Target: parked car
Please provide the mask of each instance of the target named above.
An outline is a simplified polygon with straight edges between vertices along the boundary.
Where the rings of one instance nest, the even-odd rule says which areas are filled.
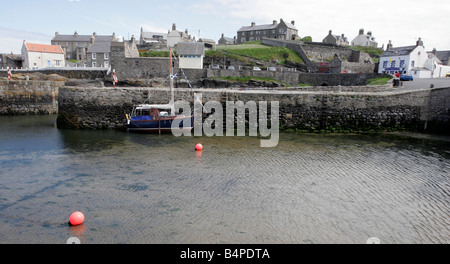
[[[228,65],[228,70],[235,70],[235,67],[231,65],[229,67]]]
[[[253,67],[253,71],[260,71],[262,70],[258,67]]]
[[[450,77],[450,72],[448,73],[447,73],[445,77]]]
[[[400,80],[403,81],[413,81],[413,76],[409,74],[403,74],[401,75],[400,76]]]
[[[270,71],[274,71],[272,72],[276,71],[276,68],[274,67],[268,67],[267,70]]]
[[[213,69],[220,69],[220,66],[218,64],[214,64],[210,67]]]

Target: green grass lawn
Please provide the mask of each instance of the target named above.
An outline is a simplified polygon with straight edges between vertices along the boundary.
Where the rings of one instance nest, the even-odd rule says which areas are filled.
[[[291,50],[287,48],[283,47],[272,47],[263,45],[259,42],[248,42],[240,45],[235,45],[217,46],[216,50],[214,51],[211,50],[206,52],[206,55],[219,58],[223,58],[224,56],[228,56],[234,59],[246,62],[249,58],[258,60],[266,62],[275,62],[275,61],[279,64],[284,64],[288,61],[296,63],[305,63],[298,54]]]
[[[393,78],[391,77],[378,77],[380,78],[375,78],[367,80],[367,85],[386,85],[388,81],[389,81]]]

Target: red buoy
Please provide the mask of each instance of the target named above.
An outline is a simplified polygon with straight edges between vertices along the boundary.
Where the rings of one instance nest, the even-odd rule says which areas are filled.
[[[195,145],[195,150],[198,151],[202,150],[203,148],[202,144],[199,143]]]
[[[72,213],[69,219],[69,223],[74,226],[82,224],[84,222],[85,218],[84,214],[81,212],[77,211],[73,213]]]

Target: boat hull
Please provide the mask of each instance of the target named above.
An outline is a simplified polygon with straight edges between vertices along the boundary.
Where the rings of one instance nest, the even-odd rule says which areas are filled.
[[[186,131],[188,132],[192,130],[195,120],[194,116],[177,116],[175,117],[165,118],[150,120],[152,119],[148,119],[134,120],[132,118],[127,121],[127,130],[133,132],[141,132],[168,133],[174,131],[172,130]],[[179,122],[179,126],[172,128],[172,125],[175,120]]]

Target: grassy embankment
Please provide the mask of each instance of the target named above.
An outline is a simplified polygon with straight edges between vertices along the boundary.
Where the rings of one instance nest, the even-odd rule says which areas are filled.
[[[282,65],[300,63],[304,63],[300,56],[290,49],[283,47],[273,47],[262,45],[260,41],[256,41],[252,42],[248,42],[238,45],[217,46],[215,50],[205,50],[205,61],[221,61],[225,58],[236,60],[248,66],[255,66],[262,63]],[[215,79],[220,79],[245,83],[251,80],[266,81],[278,81],[274,79],[258,77],[221,77]],[[169,51],[154,51],[150,50],[147,52],[141,52],[140,57],[169,57]]]

